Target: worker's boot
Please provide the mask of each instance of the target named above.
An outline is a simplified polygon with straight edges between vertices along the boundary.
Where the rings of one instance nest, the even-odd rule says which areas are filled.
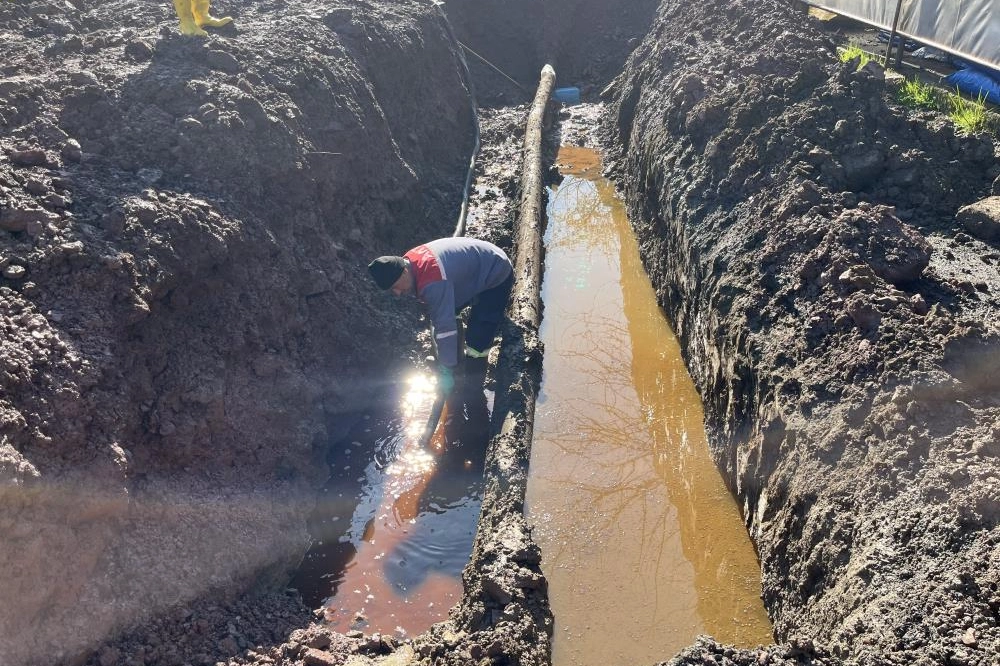
[[[195,20],[198,26],[219,27],[226,25],[232,22],[233,18],[228,17],[217,18],[210,15],[209,8],[210,0],[191,0]]]
[[[466,344],[464,347],[464,354],[466,358],[473,359],[481,359],[488,358],[489,354],[489,348],[483,351],[480,351]]]
[[[173,0],[174,7],[180,21],[180,30],[182,34],[190,36],[207,36],[206,32],[200,28],[196,21],[192,7],[192,0]]]

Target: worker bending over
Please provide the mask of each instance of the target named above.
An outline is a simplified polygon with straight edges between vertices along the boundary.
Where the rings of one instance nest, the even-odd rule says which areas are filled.
[[[206,36],[207,34],[203,27],[221,27],[233,21],[231,17],[216,18],[210,15],[209,8],[210,0],[174,0],[173,3],[180,22],[180,29],[182,34],[192,36]]]
[[[465,355],[474,358],[486,357],[504,313],[513,283],[513,268],[507,255],[498,247],[485,241],[461,237],[451,237],[432,241],[409,250],[402,256],[382,256],[371,262],[367,268],[376,283],[382,290],[391,290],[396,297],[406,294],[415,296],[426,305],[433,327],[433,333],[438,353],[439,386],[447,394],[454,388],[454,369],[459,360],[457,313],[471,303],[466,333]]]

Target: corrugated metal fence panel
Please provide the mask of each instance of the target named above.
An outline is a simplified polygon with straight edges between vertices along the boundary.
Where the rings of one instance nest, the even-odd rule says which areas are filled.
[[[1000,68],[1000,0],[903,0],[898,29],[904,35],[992,67]],[[808,4],[856,19],[887,30],[891,29],[897,4],[896,0],[809,0]]]

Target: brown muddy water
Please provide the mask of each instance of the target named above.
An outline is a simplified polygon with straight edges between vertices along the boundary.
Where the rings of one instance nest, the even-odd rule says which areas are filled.
[[[481,506],[484,455],[488,436],[488,404],[482,389],[482,376],[473,368],[446,405],[439,427],[428,443],[419,441],[434,399],[434,385],[428,377],[416,373],[387,408],[366,418],[333,453],[333,476],[324,489],[310,528],[315,540],[292,582],[312,608],[322,608],[325,620],[337,631],[360,630],[404,637],[418,634],[444,618],[462,594],[461,573],[469,558]]]
[[[684,366],[678,342],[662,314],[640,260],[636,241],[611,184],[600,176],[599,155],[588,149],[563,147],[558,159],[563,181],[550,195],[545,243],[544,316],[540,333],[545,346],[542,386],[536,411],[526,510],[542,554],[555,624],[553,663],[558,666],[652,663],[690,644],[697,634],[707,633],[724,642],[746,647],[772,642],[770,625],[761,601],[759,564],[736,507],[708,453],[701,402]]]

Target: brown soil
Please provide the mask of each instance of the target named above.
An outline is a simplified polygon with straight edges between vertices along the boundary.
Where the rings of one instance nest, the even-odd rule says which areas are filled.
[[[782,2],[663,3],[652,31],[619,78],[606,127],[619,158],[614,171],[625,190],[646,262],[664,307],[683,339],[690,368],[706,403],[713,453],[738,499],[761,558],[764,596],[779,640],[810,646],[798,660],[819,655],[858,664],[994,663],[1000,647],[997,563],[1000,388],[996,378],[1000,356],[1000,276],[995,238],[972,236],[955,214],[990,194],[1000,170],[992,137],[960,135],[942,116],[911,113],[896,105],[879,69],[838,65],[828,36]],[[707,648],[686,653],[683,663],[714,663]],[[759,655],[742,653],[730,660],[752,664]]]
[[[674,663],[993,664],[1000,652],[999,466],[1000,250],[988,224],[955,221],[959,208],[1000,192],[996,144],[987,137],[963,137],[935,113],[915,114],[895,106],[878,70],[853,71],[835,63],[830,37],[782,1],[661,2],[651,32],[638,44],[656,3],[447,2],[455,30],[426,2],[270,0],[212,5],[237,21],[206,40],[180,38],[169,3],[10,1],[0,4],[0,479],[0,661],[6,665],[336,664],[386,655],[428,663],[546,664],[551,623],[534,545],[521,532],[519,500],[504,487],[487,486],[485,529],[466,574],[466,597],[447,622],[404,646],[387,637],[329,633],[283,587],[309,542],[305,527],[329,445],[348,431],[359,410],[422,351],[412,338],[416,309],[392,306],[364,276],[368,259],[452,232],[473,137],[473,118],[458,37],[533,89],[544,55],[561,67],[561,83],[595,94],[639,45],[611,92],[604,133],[660,300],[682,338],[690,370],[704,398],[714,455],[738,499],[762,560],[764,596],[781,645],[738,651],[701,638]],[[484,144],[469,233],[511,247],[523,107],[482,113]],[[480,99],[527,100],[521,93],[469,58]],[[527,461],[524,449],[500,438],[486,466],[517,472]],[[500,361],[511,374],[530,372],[541,349],[522,339]],[[590,137],[584,126],[564,117],[563,137]]]
[[[407,314],[390,308],[365,277],[364,264],[379,253],[396,252],[453,228],[473,137],[473,116],[459,56],[440,13],[425,2],[329,5],[305,2],[217,3],[216,14],[234,13],[238,21],[205,40],[181,38],[170,3],[58,3],[17,1],[0,4],[0,38],[4,55],[0,83],[0,260],[3,270],[0,304],[0,518],[5,536],[0,551],[0,653],[5,664],[70,662],[112,631],[197,600],[256,585],[278,589],[309,543],[304,521],[316,487],[325,478],[324,451],[412,347]],[[148,663],[171,663],[170,650],[163,646],[145,657]]]

